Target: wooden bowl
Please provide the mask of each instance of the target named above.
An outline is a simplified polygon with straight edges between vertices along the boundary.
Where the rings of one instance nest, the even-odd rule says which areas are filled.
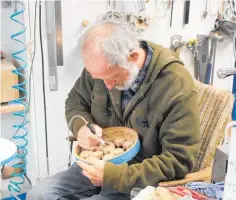
[[[115,156],[108,160],[106,160],[115,164],[120,164],[125,163],[129,161],[136,156],[140,149],[140,143],[137,132],[134,130],[130,128],[124,127],[110,127],[112,128],[107,128],[103,129],[103,134],[102,138],[105,142],[107,141],[112,142],[116,139],[119,138],[123,138],[128,141],[132,140],[133,142],[132,146],[130,147],[122,153],[116,156]],[[86,160],[81,158],[79,155],[82,151],[81,147],[79,146],[76,147],[74,153],[75,155],[77,160],[81,160],[82,161],[87,162]]]

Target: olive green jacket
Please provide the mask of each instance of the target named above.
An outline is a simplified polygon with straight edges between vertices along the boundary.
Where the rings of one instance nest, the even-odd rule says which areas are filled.
[[[105,164],[103,189],[114,189],[123,192],[129,192],[134,187],[145,187],[148,185],[157,185],[158,182],[168,180],[184,177],[193,167],[194,163],[194,159],[198,151],[200,136],[199,110],[197,98],[197,88],[191,76],[185,68],[180,60],[170,50],[166,49],[159,45],[148,42],[154,51],[153,56],[146,75],[141,87],[128,104],[124,112],[121,111],[121,91],[114,89],[109,91],[102,80],[93,79],[88,72],[84,69],[82,74],[70,92],[66,101],[66,117],[68,124],[74,115],[80,115],[89,121],[98,125],[103,128],[117,126],[124,126],[133,128],[138,132],[141,142],[141,150],[131,163],[127,164],[116,165],[108,162]],[[77,118],[72,121],[72,131],[75,135],[83,124],[82,120]]]

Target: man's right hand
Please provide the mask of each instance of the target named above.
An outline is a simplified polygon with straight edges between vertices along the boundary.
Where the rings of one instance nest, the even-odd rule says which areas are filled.
[[[89,150],[95,150],[99,148],[100,140],[100,139],[102,136],[102,128],[97,125],[93,124],[94,129],[95,127],[96,135],[92,133],[88,127],[86,125],[82,126],[78,132],[77,137],[78,145],[84,149]]]

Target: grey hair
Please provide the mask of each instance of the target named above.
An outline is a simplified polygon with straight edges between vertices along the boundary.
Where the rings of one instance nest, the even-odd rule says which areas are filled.
[[[101,25],[110,29],[110,33],[108,30],[108,34],[101,38],[95,40],[95,37],[93,42],[98,43],[98,44],[101,49],[101,50],[112,66],[119,65],[125,67],[127,63],[127,57],[129,56],[130,52],[134,51],[139,45],[138,39],[137,38],[137,34],[133,29],[129,23],[121,19],[113,19],[103,20],[99,19],[89,26],[83,33],[80,38],[79,43],[80,52],[82,53],[85,44],[87,39],[88,39],[89,31],[96,27]]]

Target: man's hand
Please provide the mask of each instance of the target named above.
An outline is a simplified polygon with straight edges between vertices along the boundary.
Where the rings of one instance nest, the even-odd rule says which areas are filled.
[[[100,139],[102,136],[102,128],[101,128],[97,125],[95,125],[93,124],[94,127],[96,132],[96,135],[91,132],[89,128],[85,125],[81,127],[81,128],[77,134],[77,137],[78,145],[84,149],[89,150],[94,150],[98,149],[98,145],[100,144]]]
[[[77,161],[77,165],[81,167],[83,169],[82,173],[87,177],[89,178],[93,185],[98,187],[103,185],[103,180],[104,170],[105,162],[104,160],[92,159],[88,161],[89,164],[86,163],[81,161]]]

